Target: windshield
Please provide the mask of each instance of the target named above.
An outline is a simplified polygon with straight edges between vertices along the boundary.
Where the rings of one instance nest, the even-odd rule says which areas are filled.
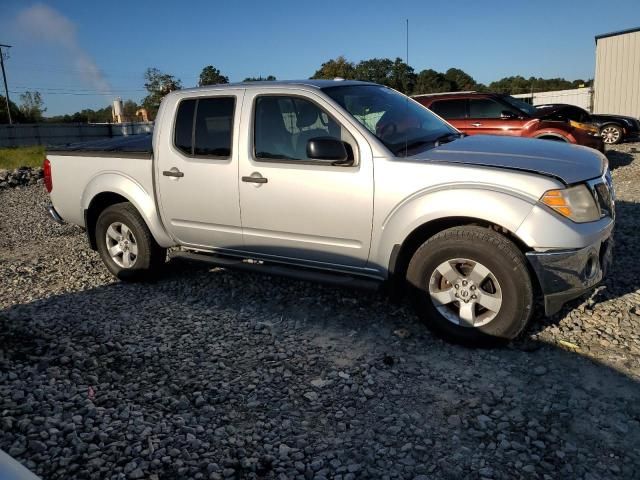
[[[536,107],[525,102],[521,100],[515,98],[505,94],[502,98],[503,100],[512,106],[526,113],[531,116],[536,115],[537,111]]]
[[[352,85],[323,88],[324,92],[338,103],[374,135],[397,156],[410,156],[443,143],[459,138],[460,133],[445,123],[426,108],[411,100],[407,97],[389,88],[378,85]]]

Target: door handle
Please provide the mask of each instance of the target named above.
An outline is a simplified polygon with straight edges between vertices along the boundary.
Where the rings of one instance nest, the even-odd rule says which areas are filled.
[[[242,179],[243,182],[264,184],[268,182],[268,179],[264,177],[260,176],[243,176]]]
[[[184,177],[184,173],[180,171],[175,167],[174,167],[167,171],[163,171],[163,176],[174,177],[179,178]]]
[[[477,123],[473,123],[470,125],[474,127],[478,127],[482,126],[482,123],[481,123],[475,122]]]

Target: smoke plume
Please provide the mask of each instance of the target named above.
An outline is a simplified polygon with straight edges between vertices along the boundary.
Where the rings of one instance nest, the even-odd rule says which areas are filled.
[[[19,12],[16,24],[23,33],[34,39],[38,39],[51,45],[57,45],[63,49],[82,77],[100,92],[106,94],[112,90],[110,85],[90,55],[81,46],[76,35],[76,26],[70,19],[48,6],[41,4],[36,4]]]

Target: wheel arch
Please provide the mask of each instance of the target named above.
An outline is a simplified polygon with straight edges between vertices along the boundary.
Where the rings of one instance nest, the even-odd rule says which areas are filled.
[[[84,190],[81,202],[85,221],[85,226],[89,242],[92,249],[96,250],[95,226],[100,213],[106,208],[116,203],[127,202],[132,204],[136,209],[149,229],[155,240],[162,247],[168,247],[176,244],[167,234],[161,222],[153,197],[137,182],[132,178],[116,173],[106,173],[93,178]]]
[[[600,129],[601,130],[606,127],[612,125],[622,129],[626,128],[624,126],[624,125],[619,122],[615,120],[607,120],[606,122],[602,122],[599,127]]]
[[[480,226],[495,231],[513,242],[523,254],[532,250],[512,231],[498,224],[485,219],[473,217],[461,216],[451,217],[438,218],[418,226],[406,237],[402,243],[395,244],[393,248],[389,263],[389,280],[393,283],[404,281],[409,263],[416,250],[425,242],[430,238],[439,233],[450,228],[466,226]],[[533,275],[531,280],[535,279],[535,275]]]
[[[568,143],[575,143],[575,141],[573,141],[569,138],[560,134],[552,132],[546,132],[537,135],[533,138],[544,140],[561,141]]]

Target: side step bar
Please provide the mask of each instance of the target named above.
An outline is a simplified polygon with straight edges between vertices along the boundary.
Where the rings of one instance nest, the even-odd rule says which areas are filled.
[[[182,251],[170,252],[170,259],[174,259],[207,263],[219,267],[262,273],[279,276],[283,276],[300,280],[323,283],[357,289],[376,290],[380,288],[382,281],[370,278],[322,270],[318,270],[281,264],[267,263],[260,261],[246,261],[239,258],[227,257],[211,254]]]

